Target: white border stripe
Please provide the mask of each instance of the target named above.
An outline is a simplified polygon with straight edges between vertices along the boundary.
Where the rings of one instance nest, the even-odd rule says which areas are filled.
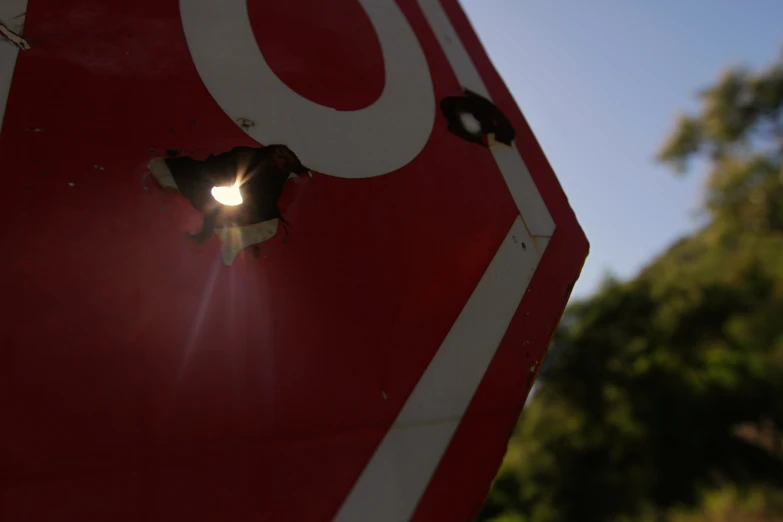
[[[499,346],[541,258],[536,249],[529,246],[532,242],[521,219],[517,218],[485,273],[430,364],[405,404],[393,426],[384,438],[335,518],[338,522],[398,522],[410,519]]]
[[[2,132],[3,123],[9,94],[17,57],[19,52],[19,48],[0,34],[0,132]],[[27,0],[0,0],[0,21],[10,30],[17,34],[21,34],[24,20],[24,14],[27,8]]]
[[[400,412],[394,424],[394,429],[453,420],[459,421],[463,416],[495,354],[516,311],[539,262],[541,255],[531,246],[531,240],[521,220],[517,218],[481,279],[435,355]]]
[[[503,338],[555,229],[555,224],[521,156],[515,147],[496,145],[490,148],[520,213],[479,283],[397,417],[392,427],[383,439],[335,517],[336,522],[399,522],[411,519],[429,483]],[[438,39],[461,85],[490,99],[488,91],[438,0],[417,0],[427,20]]]
[[[491,148],[494,159],[504,178],[525,224],[532,237],[551,237],[555,230],[555,224],[524,161],[515,146],[509,147],[499,144]]]
[[[521,156],[515,147],[510,148],[499,144],[490,148],[496,162],[507,183],[511,194],[529,231],[532,236],[553,236],[555,224]],[[490,99],[489,93],[470,57],[438,0],[418,0],[419,5],[439,42],[461,86]]]

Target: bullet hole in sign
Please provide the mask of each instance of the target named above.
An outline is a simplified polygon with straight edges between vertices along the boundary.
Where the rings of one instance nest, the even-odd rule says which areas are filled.
[[[453,134],[469,142],[488,147],[490,136],[496,141],[511,146],[515,136],[515,131],[506,116],[489,100],[465,88],[463,96],[453,96],[442,99],[440,103],[441,110],[448,123],[448,130]]]

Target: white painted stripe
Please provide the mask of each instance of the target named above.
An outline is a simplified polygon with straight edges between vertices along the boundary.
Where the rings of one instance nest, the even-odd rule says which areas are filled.
[[[386,436],[364,472],[361,479],[355,486],[335,519],[336,522],[403,522],[410,519],[429,481],[441,458],[441,454],[435,450],[448,445],[459,423],[459,419],[435,423],[405,427],[405,429],[393,428]]]
[[[0,35],[0,134],[2,131],[3,123],[9,94],[17,57],[19,52],[19,47]],[[9,29],[18,35],[22,33],[24,21],[24,17],[27,7],[27,0],[2,0],[0,3],[0,22]]]
[[[531,235],[536,236],[553,236],[555,224],[521,156],[515,147],[511,148],[498,144],[490,148],[495,160],[508,185],[510,192]],[[470,57],[438,0],[419,0],[419,5],[442,48],[461,86],[491,100],[489,93]]]
[[[465,48],[442,7],[439,0],[418,0],[418,4],[442,48],[451,67],[462,87],[466,88],[486,98],[491,99],[488,91],[478,71],[472,62]]]
[[[517,218],[488,268],[446,337],[441,346],[398,416],[394,426],[398,428],[423,424],[461,419],[493,358],[517,309],[540,260],[540,256],[530,244],[530,239],[521,220]]]
[[[405,404],[391,429],[384,438],[335,518],[338,522],[397,522],[407,520],[411,517],[496,352],[523,297],[540,259],[538,251],[530,246],[532,242],[521,219],[517,218],[494,258],[425,372]]]
[[[491,148],[493,156],[504,178],[528,230],[532,236],[541,237],[551,237],[555,230],[555,224],[525,163],[516,147],[508,147],[501,144],[497,144]]]
[[[555,229],[555,224],[518,150],[496,144],[490,149],[519,210],[521,219],[516,220],[482,278],[386,435],[341,507],[335,519],[339,522],[401,522],[411,518],[429,483],[503,338]],[[419,4],[444,51],[450,64],[462,86],[490,99],[487,89],[438,0],[419,0]]]

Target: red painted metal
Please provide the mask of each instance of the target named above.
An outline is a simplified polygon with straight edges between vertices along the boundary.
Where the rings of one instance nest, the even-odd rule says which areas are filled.
[[[292,228],[287,243],[281,234],[263,245],[258,260],[243,251],[231,267],[222,265],[216,236],[203,247],[183,238],[183,231],[196,231],[202,218],[181,196],[164,193],[143,180],[149,161],[173,148],[199,157],[254,142],[222,112],[203,85],[188,52],[176,0],[29,0],[24,34],[33,47],[18,57],[0,141],[3,186],[0,197],[4,250],[0,286],[3,314],[0,336],[0,518],[4,520],[329,520],[336,512],[415,385],[486,268],[518,213],[490,153],[451,136],[441,115],[422,154],[393,175],[355,181],[321,175],[290,182],[280,205]],[[541,149],[454,0],[443,0],[443,5],[494,99],[518,129],[516,142],[558,227],[496,356],[416,512],[415,520],[467,520],[480,507],[530,386],[530,367],[541,359],[587,253],[588,244]],[[384,82],[381,55],[368,21],[353,2],[248,2],[260,48],[285,84],[319,103],[349,110],[369,104],[379,95]],[[399,1],[429,61],[437,99],[459,93],[459,84],[415,1]],[[330,31],[345,16],[351,20],[352,31]],[[348,66],[350,78],[336,73],[336,63]]]

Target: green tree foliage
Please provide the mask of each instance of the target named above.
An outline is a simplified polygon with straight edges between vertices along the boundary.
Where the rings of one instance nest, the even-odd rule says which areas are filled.
[[[714,85],[700,94],[701,108],[697,114],[682,116],[660,152],[660,160],[686,174],[692,159],[700,159],[708,168],[705,206],[710,222],[699,232],[678,242],[631,281],[608,280],[592,298],[570,305],[556,335],[551,354],[540,375],[541,389],[531,400],[509,444],[508,453],[479,520],[526,522],[664,520],[681,521],[712,520],[709,514],[732,509],[743,515],[735,520],[783,520],[783,297],[783,58],[761,73],[736,68],[723,74]]]
[[[763,231],[783,231],[783,217],[780,202],[783,195],[781,160],[783,153],[783,58],[766,70],[756,73],[741,69],[732,69],[725,72],[714,85],[700,93],[702,104],[701,112],[696,115],[680,117],[675,130],[664,145],[659,155],[660,160],[671,165],[677,172],[686,173],[690,159],[704,155],[711,161],[706,207],[716,225],[727,228],[722,232]]]

